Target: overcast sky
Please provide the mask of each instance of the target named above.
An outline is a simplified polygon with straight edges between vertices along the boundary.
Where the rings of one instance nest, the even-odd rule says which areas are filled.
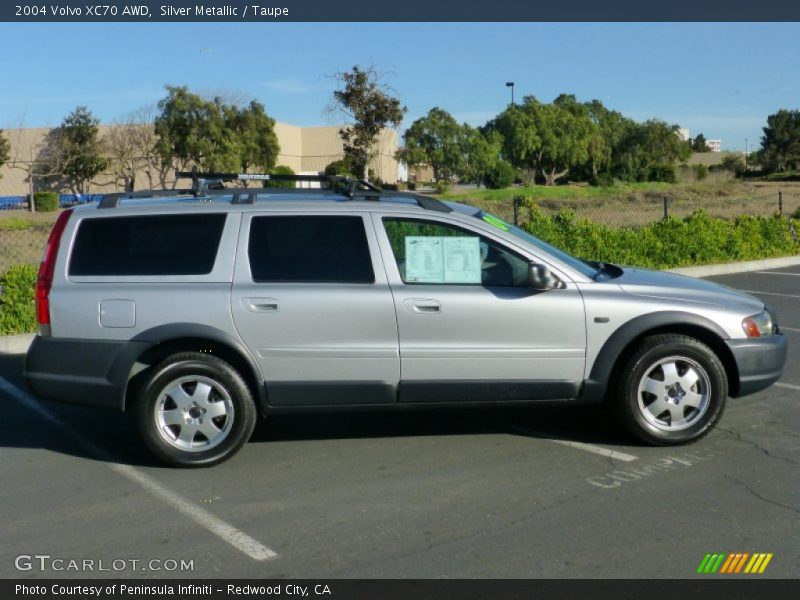
[[[745,139],[758,140],[767,115],[781,108],[800,108],[800,82],[796,65],[800,50],[800,24],[247,24],[0,24],[0,127],[57,125],[76,105],[86,105],[105,123],[164,97],[164,84],[187,85],[198,92],[232,92],[241,99],[258,98],[276,120],[299,125],[322,125],[334,122],[324,112],[334,85],[329,75],[356,65],[376,64],[409,109],[406,124],[438,105],[462,120],[478,126],[502,110],[511,98],[505,82],[514,80],[516,99],[531,93],[546,102],[563,92],[576,94],[580,100],[600,99],[608,106],[636,119],[660,118],[722,140],[725,149],[744,149]]]

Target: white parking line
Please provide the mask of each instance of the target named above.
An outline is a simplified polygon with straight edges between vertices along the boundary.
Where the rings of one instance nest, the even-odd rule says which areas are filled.
[[[800,332],[800,329],[796,328],[786,327],[782,325],[780,325],[780,330],[782,331],[786,330],[784,331]]]
[[[754,273],[760,274],[775,275],[792,276],[796,276],[800,277],[800,273],[775,272],[773,271],[755,271]]]
[[[798,385],[787,384],[785,383],[779,382],[774,384],[775,386],[780,387],[796,390],[800,390],[800,386]]]
[[[516,433],[530,437],[549,441],[588,452],[612,458],[618,460],[629,462],[637,460],[636,456],[612,450],[592,444],[581,442],[554,438],[548,434],[523,427],[506,423],[501,423],[502,426]]]
[[[770,292],[754,290],[739,290],[746,293],[753,294],[768,295],[786,297],[800,299],[800,295],[785,294],[783,293]]]
[[[33,396],[18,388],[0,376],[0,391],[4,392],[66,434],[76,442],[103,460],[105,465],[118,474],[137,484],[150,494],[174,508],[193,521],[254,560],[260,561],[276,557],[277,553],[243,532],[177,493],[171,490],[139,470],[129,465],[120,464],[113,455],[83,437],[74,429],[36,400]]]

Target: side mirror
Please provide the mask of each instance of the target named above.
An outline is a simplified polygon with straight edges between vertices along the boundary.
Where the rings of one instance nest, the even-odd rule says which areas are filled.
[[[561,281],[552,273],[546,265],[535,263],[529,263],[528,278],[528,284],[532,289],[543,290],[558,289],[562,287]]]

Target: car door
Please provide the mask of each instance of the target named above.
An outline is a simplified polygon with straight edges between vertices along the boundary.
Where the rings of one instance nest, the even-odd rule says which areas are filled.
[[[397,316],[401,363],[400,402],[438,402],[530,400],[572,398],[577,396],[584,368],[586,341],[583,299],[575,284],[562,275],[563,289],[537,290],[528,285],[528,264],[533,258],[488,233],[442,216],[412,216],[386,213],[372,215],[380,241]]]
[[[268,402],[274,406],[396,403],[399,377],[399,352],[395,312],[372,224],[359,213],[255,213],[243,215],[231,303],[235,325],[239,334],[258,360],[265,379]]]

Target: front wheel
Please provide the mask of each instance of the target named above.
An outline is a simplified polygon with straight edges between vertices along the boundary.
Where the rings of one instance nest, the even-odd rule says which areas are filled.
[[[210,466],[229,458],[249,439],[255,425],[256,411],[251,392],[239,373],[226,362],[206,354],[188,352],[171,356],[158,365],[144,384],[137,408],[139,429],[145,443],[154,454],[164,461],[175,466]]]
[[[722,415],[728,393],[727,377],[723,366],[717,355],[706,345],[692,337],[665,333],[644,339],[623,368],[615,400],[616,412],[623,426],[637,438],[654,445],[670,445],[690,442],[701,438],[711,430]]]

